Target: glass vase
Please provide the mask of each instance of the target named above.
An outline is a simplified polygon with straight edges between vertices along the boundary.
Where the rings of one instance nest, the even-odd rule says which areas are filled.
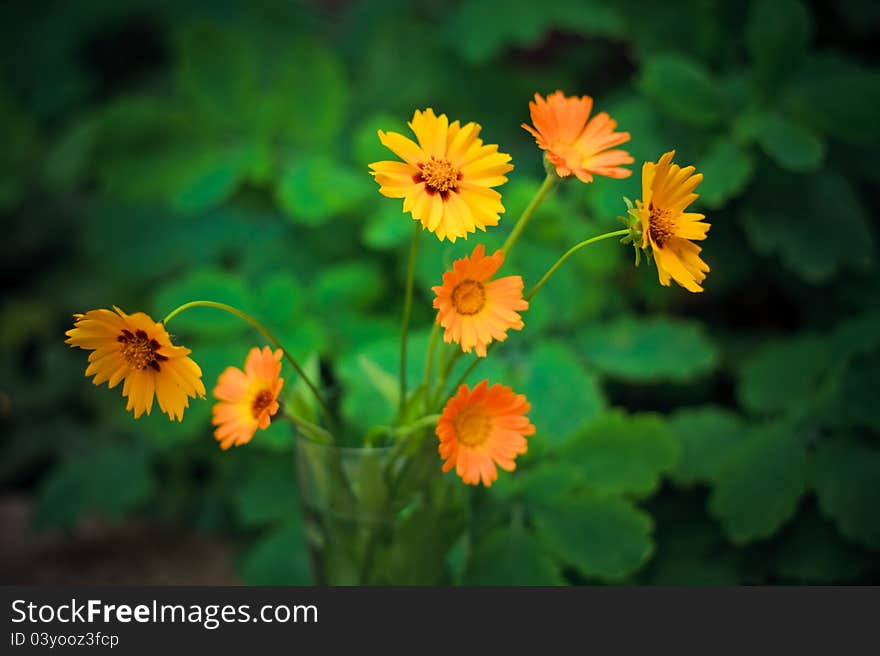
[[[466,521],[466,499],[464,487],[454,474],[444,475],[433,435],[423,435],[402,445],[377,448],[351,448],[328,445],[297,436],[297,471],[307,540],[315,583],[319,585],[441,585],[450,581],[447,559],[450,549],[463,532]]]

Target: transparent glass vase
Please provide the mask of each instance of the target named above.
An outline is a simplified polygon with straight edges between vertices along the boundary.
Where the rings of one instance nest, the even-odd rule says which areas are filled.
[[[447,559],[450,549],[463,532],[466,521],[466,499],[464,487],[454,475],[443,475],[435,441],[426,436],[408,442],[410,447],[356,448],[335,447],[297,436],[297,471],[306,533],[315,583],[321,585],[441,585],[450,581]]]

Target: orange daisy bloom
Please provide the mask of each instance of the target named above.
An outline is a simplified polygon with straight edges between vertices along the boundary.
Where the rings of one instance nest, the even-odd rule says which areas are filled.
[[[248,354],[244,371],[230,365],[219,377],[218,383],[212,393],[219,401],[214,405],[212,422],[216,427],[214,434],[222,449],[227,450],[231,445],[240,446],[249,442],[258,429],[266,429],[279,408],[278,397],[283,385],[283,380],[280,376],[283,351],[279,349],[274,352],[267,346],[261,350],[255,346]]]
[[[662,285],[669,286],[671,278],[691,292],[704,291],[700,285],[710,268],[700,257],[701,248],[689,240],[704,240],[711,225],[703,222],[704,214],[683,212],[698,196],[694,190],[703,178],[702,174],[694,174],[695,168],[691,166],[683,168],[671,163],[675,150],[664,154],[657,163],[644,162],[642,176],[642,199],[636,202],[636,210],[641,221],[643,250],[651,246],[657,267],[659,280]]]
[[[114,305],[113,311],[106,309],[91,310],[83,314],[75,314],[74,327],[66,332],[68,345],[92,351],[85,376],[94,376],[93,382],[96,386],[106,382],[111,389],[124,380],[122,395],[128,398],[126,410],[132,411],[137,420],[143,413],[150,414],[155,396],[161,410],[172,419],[182,420],[184,409],[188,407],[189,397],[205,397],[205,388],[201,380],[202,370],[189,356],[191,350],[181,346],[174,346],[163,324],[155,321],[146,314],[139,312],[129,315]]]
[[[524,395],[516,394],[508,387],[498,384],[489,387],[485,379],[472,390],[465,384],[461,385],[456,394],[446,404],[436,426],[436,433],[440,441],[439,454],[445,461],[442,468],[445,473],[454,467],[464,483],[476,485],[481,482],[488,488],[497,478],[496,465],[507,471],[515,470],[515,457],[528,451],[526,437],[535,434],[535,428],[526,415],[531,407]]]
[[[590,96],[567,97],[559,90],[545,99],[536,93],[534,101],[529,103],[531,117],[534,127],[523,122],[522,127],[534,136],[539,147],[545,151],[547,159],[555,166],[556,172],[562,178],[573,174],[583,182],[591,182],[594,174],[614,178],[624,178],[631,175],[631,171],[620,166],[634,161],[628,152],[621,150],[607,150],[630,140],[629,132],[614,132],[617,123],[603,112],[589,118],[593,103]]]
[[[501,250],[486,258],[484,245],[478,244],[470,257],[466,256],[454,262],[452,271],[444,272],[442,285],[431,287],[436,295],[432,306],[438,310],[437,321],[445,330],[444,340],[447,344],[453,341],[460,344],[464,352],[468,353],[475,349],[478,357],[485,357],[487,353],[486,346],[494,340],[505,341],[509,329],[521,330],[524,324],[519,313],[528,309],[529,303],[523,299],[523,281],[521,276],[511,276],[490,280],[505,260]]]
[[[416,110],[409,126],[417,138],[418,144],[398,133],[378,131],[380,141],[404,161],[381,161],[370,164],[371,173],[380,186],[379,193],[392,198],[403,198],[403,212],[407,212],[441,240],[447,238],[451,241],[487,227],[497,225],[504,210],[499,193],[492,188],[507,182],[505,174],[513,168],[509,155],[498,152],[498,145],[485,145],[478,136],[482,127],[472,122],[461,126],[458,120],[450,123],[445,114],[436,115],[429,107],[423,112]]]

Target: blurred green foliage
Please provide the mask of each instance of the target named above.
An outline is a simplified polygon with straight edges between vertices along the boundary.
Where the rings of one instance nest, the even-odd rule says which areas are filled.
[[[89,1],[4,4],[0,44],[0,212],[3,220],[0,391],[0,486],[33,491],[42,528],[69,528],[91,513],[116,521],[136,515],[234,537],[241,545],[240,574],[251,583],[307,583],[308,566],[297,505],[291,428],[279,421],[245,448],[222,454],[210,434],[210,402],[195,402],[180,425],[156,415],[134,423],[116,390],[94,389],[82,376],[86,357],[61,343],[72,313],[112,304],[161,316],[178,303],[200,297],[231,303],[259,316],[297,356],[321,371],[352,436],[392,417],[394,400],[380,382],[395,375],[398,321],[410,219],[376,191],[365,164],[388,156],[375,137],[376,128],[403,130],[414,109],[428,107],[484,125],[483,136],[512,154],[516,167],[503,191],[507,213],[500,227],[478,237],[490,250],[499,244],[541,180],[541,155],[520,126],[533,92],[589,94],[632,135],[633,177],[566,185],[540,209],[506,267],[533,284],[562,250],[581,239],[616,227],[624,196],[639,197],[639,164],[672,148],[706,175],[699,202],[713,224],[704,254],[712,269],[703,295],[659,287],[654,269],[633,269],[630,251],[606,243],[576,257],[542,292],[526,316],[526,326],[475,371],[529,395],[538,432],[518,471],[475,493],[470,528],[449,561],[456,581],[478,584],[620,582],[691,584],[875,582],[880,574],[880,425],[875,407],[880,381],[880,269],[876,263],[878,223],[868,201],[877,190],[880,135],[880,71],[874,49],[880,14],[871,0],[808,4],[797,0],[614,2],[610,0],[295,3],[290,2]],[[257,337],[240,323],[199,308],[176,319],[174,329],[202,366],[209,391],[223,367],[240,364]],[[424,234],[418,266],[415,320],[429,326],[431,291],[453,259],[469,252],[475,242],[440,243]],[[410,381],[422,376],[427,333],[419,330],[411,342]],[[302,390],[289,383],[287,401],[309,407]]]

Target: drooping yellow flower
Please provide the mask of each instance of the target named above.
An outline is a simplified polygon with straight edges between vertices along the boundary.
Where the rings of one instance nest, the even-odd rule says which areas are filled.
[[[620,166],[634,162],[633,158],[624,150],[608,150],[630,140],[629,132],[614,132],[617,124],[607,113],[602,112],[590,118],[593,102],[590,96],[567,97],[559,90],[545,99],[536,93],[534,101],[529,103],[531,117],[534,127],[523,122],[522,127],[534,136],[539,147],[546,151],[547,158],[555,167],[556,173],[561,177],[574,175],[583,182],[591,182],[594,174],[614,178],[624,178],[631,175],[631,171]]]
[[[274,352],[267,346],[261,350],[255,347],[248,354],[243,370],[230,366],[221,374],[213,393],[219,402],[214,405],[212,423],[216,426],[215,437],[224,451],[233,445],[240,446],[249,442],[258,429],[266,429],[270,424],[271,418],[279,409],[278,397],[284,382],[280,376],[283,351],[279,349]]]
[[[494,340],[505,341],[508,329],[521,330],[524,325],[519,312],[527,310],[530,304],[523,298],[523,281],[521,276],[508,276],[492,280],[493,276],[503,263],[504,255],[500,249],[487,258],[483,244],[478,244],[470,257],[466,256],[454,262],[452,270],[444,273],[442,285],[431,288],[436,295],[432,306],[438,310],[437,321],[445,330],[444,341],[459,343],[465,353],[475,350],[479,357],[486,357],[487,345]]]
[[[504,210],[499,193],[492,188],[507,182],[505,174],[513,168],[509,155],[498,152],[498,145],[485,145],[478,136],[482,127],[473,122],[461,126],[458,120],[450,123],[445,114],[435,115],[432,108],[422,111],[416,110],[409,126],[417,138],[418,144],[400,133],[378,131],[380,142],[404,161],[381,161],[370,164],[371,173],[380,186],[379,193],[392,198],[403,198],[403,212],[407,212],[441,240],[445,238],[453,242],[458,238],[497,224]]]
[[[535,427],[526,416],[531,407],[524,395],[515,394],[511,388],[497,384],[490,387],[485,379],[472,390],[465,384],[460,386],[455,396],[449,399],[437,423],[436,433],[440,441],[438,448],[441,458],[445,460],[442,468],[445,473],[454,467],[464,483],[476,485],[481,482],[488,488],[497,478],[496,465],[507,471],[515,470],[515,457],[526,452],[528,447],[526,437],[535,434]]]
[[[644,163],[642,173],[642,199],[635,202],[642,229],[642,249],[651,247],[657,267],[659,280],[662,285],[668,286],[673,278],[679,285],[692,292],[702,292],[701,283],[711,268],[698,256],[702,249],[691,240],[704,240],[711,225],[703,221],[704,214],[683,212],[698,196],[694,190],[703,178],[702,174],[694,174],[695,169],[692,165],[683,168],[671,163],[675,150],[664,154],[657,163],[649,162]]]
[[[201,369],[189,356],[191,350],[181,346],[174,346],[163,324],[156,322],[145,313],[139,312],[129,315],[114,305],[113,311],[106,309],[91,310],[84,314],[76,314],[74,327],[66,332],[68,345],[92,351],[85,376],[94,376],[93,382],[96,386],[106,382],[111,389],[124,380],[122,395],[128,398],[126,410],[133,411],[136,420],[144,413],[151,414],[154,394],[161,410],[172,419],[182,420],[183,414],[189,403],[188,397],[205,397],[205,388],[201,380]]]

